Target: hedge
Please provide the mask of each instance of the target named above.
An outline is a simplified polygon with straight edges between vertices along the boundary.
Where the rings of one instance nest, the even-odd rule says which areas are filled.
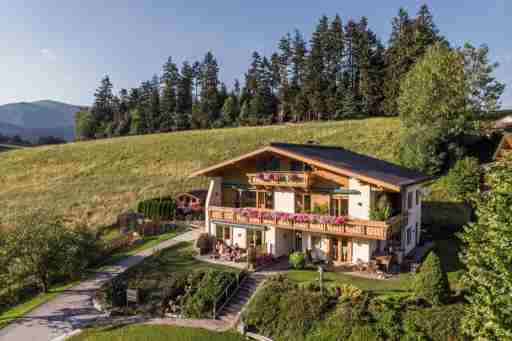
[[[171,220],[175,218],[176,212],[176,203],[174,199],[170,198],[157,198],[138,202],[137,212],[143,214],[147,218],[152,219]]]

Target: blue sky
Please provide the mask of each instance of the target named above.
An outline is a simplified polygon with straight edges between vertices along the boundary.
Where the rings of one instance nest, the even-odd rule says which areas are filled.
[[[266,55],[274,51],[277,41],[287,31],[297,28],[309,36],[320,15],[325,14],[329,16],[340,13],[343,19],[367,16],[371,27],[385,43],[388,39],[391,19],[401,5],[414,15],[424,1],[430,7],[440,30],[456,46],[468,41],[477,45],[484,43],[489,44],[493,59],[501,64],[496,76],[509,85],[502,100],[505,107],[512,107],[512,27],[509,20],[512,16],[512,0],[485,1],[479,0],[460,1],[450,0],[421,1],[317,0],[313,1],[283,0],[237,1],[233,0],[201,1],[188,0],[136,1],[106,1],[6,0],[0,15],[0,79],[4,85],[0,92],[0,104],[12,102],[51,99],[84,105],[91,104],[94,91],[103,75],[109,74],[117,89],[133,87],[160,71],[161,66],[171,54],[179,64],[184,60],[200,60],[206,51],[212,50],[220,63],[222,80],[231,85],[234,78],[242,78],[254,49]]]

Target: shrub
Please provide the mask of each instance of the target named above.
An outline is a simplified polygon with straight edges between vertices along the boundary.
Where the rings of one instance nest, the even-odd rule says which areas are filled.
[[[356,326],[354,327],[350,336],[347,341],[375,341],[379,340],[379,339],[376,333],[372,327],[367,325],[368,326]]]
[[[368,311],[368,306],[369,300],[367,296],[362,296],[361,299],[356,302],[349,301],[339,302],[334,310],[328,314],[327,318],[317,324],[314,330],[308,335],[307,340],[316,341],[316,340],[329,341],[345,340],[349,338],[357,327],[368,325],[370,322],[371,316]]]
[[[334,296],[340,299],[341,300],[354,300],[359,298],[363,295],[363,291],[360,289],[351,284],[347,283],[336,283],[330,287],[333,292]]]
[[[137,208],[137,212],[144,214],[145,217],[150,219],[165,220],[171,220],[175,218],[176,214],[176,201],[172,198],[156,198],[154,199],[150,199],[143,201],[139,201]]]
[[[304,269],[306,262],[306,258],[304,253],[300,252],[295,252],[289,255],[289,263],[292,268],[297,269]]]
[[[244,322],[249,326],[256,328],[260,333],[268,336],[272,336],[276,333],[279,326],[278,324],[279,308],[282,297],[284,295],[288,292],[297,290],[297,286],[291,282],[285,277],[285,276],[279,275],[270,278],[256,294],[250,302],[244,312],[243,317]]]
[[[440,259],[434,251],[431,251],[426,258],[420,268],[420,272],[414,276],[413,290],[414,288],[415,297],[423,299],[430,303],[430,304],[437,305],[445,303],[449,295],[449,285],[447,276],[441,265]]]
[[[316,321],[320,320],[325,311],[327,299],[319,293],[301,289],[289,291],[283,295],[280,301],[277,328],[276,332],[272,336],[277,340],[304,340],[306,336],[310,331]]]
[[[457,161],[451,170],[449,171],[447,179],[447,186],[450,193],[458,200],[470,203],[472,195],[478,192],[480,184],[481,174],[479,163],[477,159],[472,157],[467,157]]]
[[[409,340],[414,340],[423,339],[436,341],[453,340],[466,340],[462,335],[461,324],[461,319],[464,314],[464,304],[453,304],[447,306],[427,308],[410,308],[404,313],[403,320],[404,335],[402,339]]]
[[[208,270],[206,271],[198,271],[189,277],[188,284],[190,289],[184,297],[183,310],[184,315],[191,318],[212,318],[213,306],[218,296],[235,277],[236,275],[233,273],[215,270]]]

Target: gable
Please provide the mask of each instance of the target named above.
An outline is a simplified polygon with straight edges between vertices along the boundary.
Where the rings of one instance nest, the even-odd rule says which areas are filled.
[[[381,160],[349,151],[339,147],[312,145],[304,145],[281,143],[274,143],[269,146],[193,173],[191,176],[223,176],[234,170],[240,171],[257,172],[261,168],[258,163],[265,164],[265,160],[273,157],[302,162],[313,169],[327,171],[341,176],[354,178],[364,182],[395,191],[400,191],[401,187],[429,180],[428,176],[412,170]]]

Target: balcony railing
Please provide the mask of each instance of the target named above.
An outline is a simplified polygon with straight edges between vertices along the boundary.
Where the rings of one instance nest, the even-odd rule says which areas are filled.
[[[310,183],[310,172],[279,171],[267,171],[269,172],[251,173],[247,174],[249,183],[252,185],[270,186],[291,187],[301,187],[305,188],[309,187]]]
[[[391,218],[386,221],[376,221],[356,219],[341,217],[334,217],[318,215],[296,214],[282,213],[269,210],[265,210],[252,208],[248,209],[241,209],[225,207],[212,207],[210,206],[208,210],[209,218],[214,221],[238,224],[263,225],[270,225],[285,229],[328,234],[351,237],[358,237],[366,239],[385,240],[390,239],[393,234],[399,231],[407,217],[402,215],[396,216]]]

